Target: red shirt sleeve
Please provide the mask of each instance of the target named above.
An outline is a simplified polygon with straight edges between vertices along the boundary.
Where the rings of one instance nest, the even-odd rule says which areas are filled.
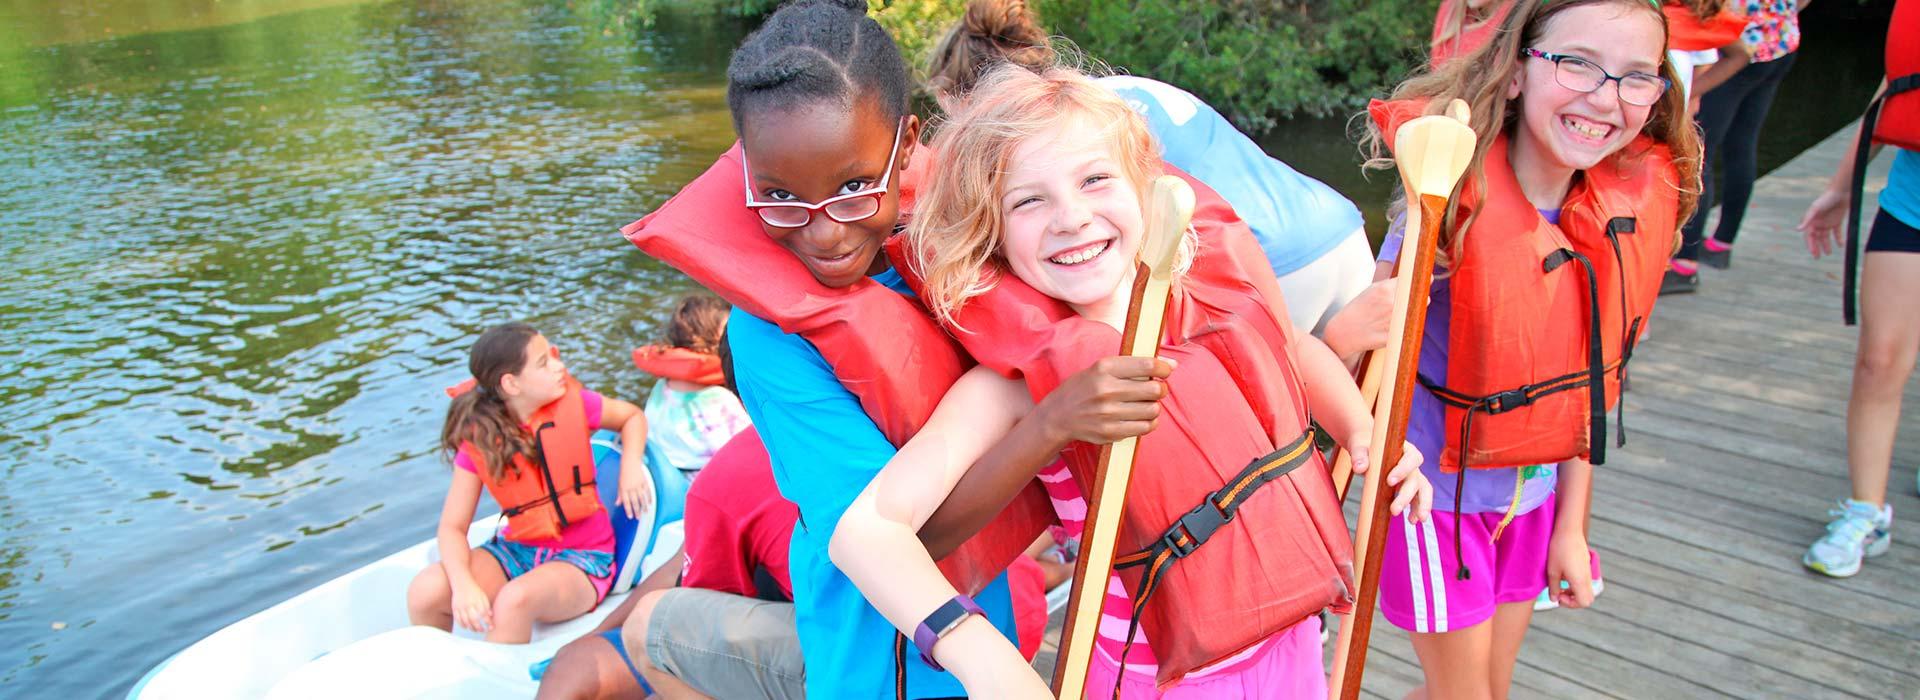
[[[680,586],[718,591],[749,597],[756,595],[754,577],[748,563],[753,557],[741,547],[746,540],[739,531],[736,519],[698,494],[690,492],[684,511],[684,540],[686,561]]]

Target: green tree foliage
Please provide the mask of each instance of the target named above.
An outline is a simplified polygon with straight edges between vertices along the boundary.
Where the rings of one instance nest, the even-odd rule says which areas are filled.
[[[1049,30],[1072,41],[1087,55],[1120,70],[1176,84],[1199,95],[1245,129],[1264,130],[1286,116],[1323,116],[1351,111],[1408,75],[1422,60],[1438,0],[1033,0],[1033,6]],[[926,58],[943,31],[962,14],[966,0],[868,0],[872,15],[898,40],[910,64],[924,70]],[[736,18],[756,18],[772,12],[782,0],[593,0],[597,11],[619,22],[650,26],[656,13],[667,11],[716,14]]]
[[[1422,60],[1438,0],[1038,0],[1033,4],[1051,30],[1075,41],[1087,54],[1125,71],[1177,84],[1208,101],[1244,129],[1259,130],[1271,127],[1277,119],[1297,115],[1323,116],[1349,111],[1406,77]]]

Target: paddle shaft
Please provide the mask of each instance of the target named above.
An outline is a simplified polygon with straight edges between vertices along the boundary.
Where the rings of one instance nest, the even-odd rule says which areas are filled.
[[[1085,698],[1086,680],[1112,567],[1138,439],[1129,437],[1103,447],[1090,496],[1078,564],[1071,591],[1053,682],[1056,698]],[[1157,354],[1170,288],[1169,280],[1155,278],[1143,264],[1136,275],[1127,321],[1122,336],[1122,348],[1128,356],[1152,357]]]
[[[1378,590],[1390,501],[1383,487],[1384,473],[1401,460],[1417,374],[1439,232],[1449,203],[1444,195],[1420,194],[1420,230],[1411,262],[1406,258],[1404,249],[1399,260],[1400,273],[1407,276],[1404,323],[1400,328],[1392,386],[1380,397],[1375,413],[1374,463],[1366,475],[1361,504],[1361,523],[1356,535],[1356,550],[1362,553],[1362,566],[1353,612],[1344,619],[1337,648],[1335,697],[1341,700],[1356,700],[1359,695]],[[1383,410],[1387,414],[1383,423],[1380,415]]]
[[[1370,415],[1375,413],[1383,373],[1384,363],[1376,360],[1378,352],[1368,351],[1362,355],[1358,368],[1358,376],[1362,378],[1360,389],[1363,404]],[[1343,449],[1339,452],[1331,472],[1337,501],[1343,503],[1350,490],[1352,474],[1352,458],[1349,450]]]

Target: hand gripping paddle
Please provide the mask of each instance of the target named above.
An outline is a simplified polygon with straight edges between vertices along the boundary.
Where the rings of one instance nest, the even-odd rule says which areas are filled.
[[[1105,446],[1100,457],[1096,482],[1087,494],[1089,507],[1055,674],[1054,685],[1057,698],[1083,698],[1102,607],[1111,571],[1138,440],[1130,437]],[[1135,278],[1126,326],[1122,333],[1121,350],[1130,357],[1155,357],[1159,348],[1176,258],[1195,207],[1195,195],[1190,186],[1176,176],[1159,176],[1152,185],[1139,269]]]
[[[1374,609],[1390,501],[1382,488],[1385,473],[1400,461],[1411,407],[1440,228],[1450,207],[1450,195],[1473,157],[1477,139],[1468,122],[1470,115],[1466,102],[1453,99],[1445,114],[1416,118],[1402,125],[1395,133],[1393,149],[1408,204],[1404,241],[1397,263],[1394,304],[1387,345],[1371,361],[1381,371],[1392,370],[1393,383],[1383,386],[1374,408],[1373,431],[1369,452],[1373,462],[1365,476],[1354,550],[1363,554],[1360,582],[1353,611],[1342,620],[1329,686],[1331,699],[1346,700],[1358,699]]]

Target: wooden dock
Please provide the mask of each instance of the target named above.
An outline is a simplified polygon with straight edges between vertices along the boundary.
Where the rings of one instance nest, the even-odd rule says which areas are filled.
[[[1915,469],[1920,463],[1920,394],[1910,385],[1889,490],[1897,520],[1894,548],[1850,579],[1832,579],[1804,570],[1799,557],[1823,529],[1828,509],[1848,493],[1844,455],[1844,421],[1857,333],[1839,322],[1840,259],[1810,260],[1795,226],[1834,168],[1854,129],[1850,126],[1758,181],[1730,271],[1705,269],[1700,293],[1661,298],[1647,339],[1633,357],[1626,417],[1628,440],[1597,472],[1590,541],[1601,557],[1606,591],[1591,609],[1538,612],[1521,654],[1512,692],[1514,698],[1856,698],[1920,700],[1920,554]],[[1405,633],[1377,617],[1364,687],[1366,696],[1396,700],[1421,683],[1420,667]],[[1870,194],[1883,187],[1889,154],[1883,154],[1867,181]],[[1051,670],[1051,646],[1035,664]]]

